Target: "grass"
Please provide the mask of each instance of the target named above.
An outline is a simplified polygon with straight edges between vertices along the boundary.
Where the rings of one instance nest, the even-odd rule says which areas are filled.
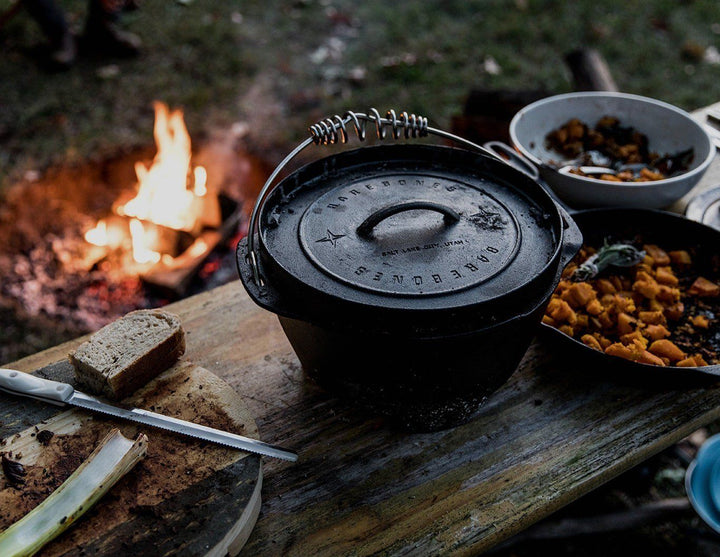
[[[573,83],[562,56],[581,46],[597,48],[607,61],[620,90],[652,96],[691,110],[720,98],[720,66],[701,59],[708,48],[720,46],[720,6],[714,1],[597,2],[437,0],[399,2],[332,0],[195,2],[142,2],[138,11],[123,14],[122,24],[142,37],[145,47],[141,58],[123,61],[84,57],[69,72],[50,74],[36,62],[43,36],[26,13],[20,11],[0,32],[3,62],[0,66],[0,186],[6,187],[31,170],[114,154],[119,150],[149,144],[153,99],[184,108],[192,137],[200,138],[214,128],[245,120],[257,128],[258,149],[282,149],[304,135],[308,122],[346,109],[397,108],[426,115],[437,126],[448,127],[452,115],[460,113],[470,88],[544,89],[560,93],[572,90]],[[74,30],[82,30],[87,2],[70,0],[62,3]],[[0,9],[7,9],[11,0],[0,0]]]

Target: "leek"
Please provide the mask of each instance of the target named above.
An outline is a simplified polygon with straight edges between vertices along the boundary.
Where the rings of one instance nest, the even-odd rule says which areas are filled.
[[[140,434],[135,441],[125,438],[116,427],[108,434],[93,452],[68,479],[45,500],[21,519],[0,534],[0,554],[4,557],[28,557],[33,555],[49,542],[68,528],[97,501],[146,454],[147,438],[144,434]]]

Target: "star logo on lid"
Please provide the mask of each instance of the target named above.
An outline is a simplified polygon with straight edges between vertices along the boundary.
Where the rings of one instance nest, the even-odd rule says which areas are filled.
[[[315,241],[318,243],[323,242],[327,242],[331,243],[334,248],[337,244],[337,240],[345,236],[344,234],[336,234],[332,233],[328,228],[327,231],[327,236]]]

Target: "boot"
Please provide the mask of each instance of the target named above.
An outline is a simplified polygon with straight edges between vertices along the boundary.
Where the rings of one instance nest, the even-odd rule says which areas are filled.
[[[54,0],[23,0],[23,4],[30,15],[37,23],[49,41],[49,59],[54,69],[68,69],[75,60],[77,53],[75,38],[70,30],[63,12],[55,3]]]
[[[142,42],[137,35],[120,29],[117,24],[118,17],[124,3],[111,0],[93,0],[90,4],[89,12],[83,39],[84,46],[90,50],[113,56],[128,57],[136,56],[140,53]]]

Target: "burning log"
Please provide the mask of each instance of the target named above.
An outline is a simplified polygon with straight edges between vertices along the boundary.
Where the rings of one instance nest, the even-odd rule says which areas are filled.
[[[176,257],[190,247],[195,240],[195,236],[189,232],[172,228],[149,221],[116,215],[112,215],[100,221],[97,226],[86,234],[86,239],[91,243],[97,246],[104,246],[107,250],[132,248],[132,236],[142,236],[142,249],[162,254],[166,254],[172,257]]]
[[[168,155],[164,143],[162,157],[157,157],[150,146],[98,161],[53,167],[34,180],[17,184],[8,190],[0,207],[0,232],[5,240],[0,249],[0,269],[4,278],[0,287],[0,311],[11,324],[1,351],[8,362],[42,346],[50,330],[58,342],[95,330],[133,309],[162,306],[169,301],[236,279],[234,248],[247,222],[247,209],[272,169],[265,162],[238,151],[232,135],[216,135],[198,151],[198,158],[208,170],[204,193],[200,185],[206,175],[197,165],[164,175],[182,176],[184,190],[190,191],[196,199],[186,205],[196,208],[196,222],[185,229],[118,214],[113,210],[127,204],[140,190],[132,187],[137,175],[138,161],[145,161],[145,171],[152,161],[191,161],[185,156]],[[134,250],[130,227],[134,218],[142,228]],[[147,244],[145,230],[159,231],[160,241]],[[42,333],[25,335],[15,322],[21,323]],[[149,257],[139,262],[133,256],[143,254]]]
[[[158,291],[173,298],[183,297],[187,291],[191,281],[208,255],[222,242],[230,238],[237,229],[243,216],[240,205],[228,197],[221,196],[217,199],[222,202],[224,209],[220,226],[215,229],[207,229],[180,255],[169,261],[161,261],[140,275],[143,282],[154,288]]]
[[[218,244],[230,234],[239,221],[238,204],[226,197],[220,197],[213,187],[208,187],[208,177],[204,166],[191,166],[191,143],[180,109],[170,112],[166,104],[155,102],[156,119],[154,133],[158,149],[151,165],[136,161],[135,168],[138,181],[136,193],[118,197],[113,206],[113,215],[101,221],[85,235],[88,242],[115,250],[131,250],[135,262],[140,266],[138,273],[145,282],[175,296],[181,296],[203,260]]]

